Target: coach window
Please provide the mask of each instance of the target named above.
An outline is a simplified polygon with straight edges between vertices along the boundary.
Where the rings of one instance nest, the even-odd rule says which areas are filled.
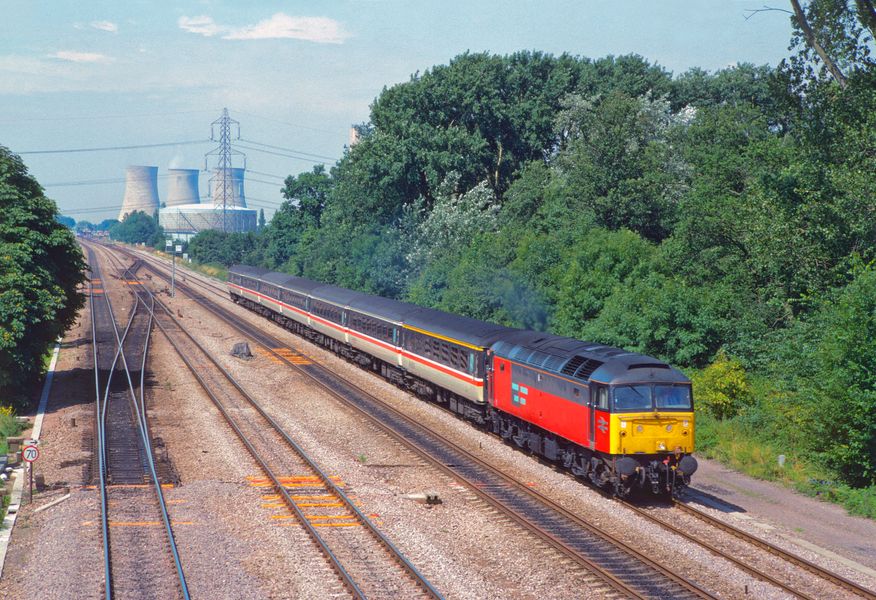
[[[474,374],[475,372],[475,357],[473,352],[469,352],[468,361],[468,369],[469,373]]]

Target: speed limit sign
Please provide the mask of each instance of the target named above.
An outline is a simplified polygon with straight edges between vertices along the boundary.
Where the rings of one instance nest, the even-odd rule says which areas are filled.
[[[22,453],[22,458],[25,462],[32,463],[36,461],[39,457],[39,450],[37,446],[33,445],[28,445],[23,448]]]

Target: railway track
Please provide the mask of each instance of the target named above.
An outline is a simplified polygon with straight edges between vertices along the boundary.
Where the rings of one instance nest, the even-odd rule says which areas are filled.
[[[487,503],[578,564],[596,575],[615,593],[634,598],[711,598],[710,594],[699,586],[658,563],[606,532],[571,513],[525,484],[504,474],[450,441],[428,430],[371,394],[345,381],[317,363],[299,364],[275,349],[285,346],[270,334],[235,317],[231,313],[194,290],[188,281],[177,282],[177,288],[202,304],[220,318],[289,367],[304,375],[332,396],[366,416],[376,426],[455,480],[460,480]],[[149,262],[146,266],[161,277],[167,276],[162,269]]]
[[[263,472],[266,481],[273,487],[277,500],[285,505],[330,563],[342,584],[354,598],[441,598],[440,594],[402,553],[358,507],[342,488],[302,449],[221,364],[219,360],[192,336],[166,306],[156,300],[154,312],[156,325],[174,348]],[[295,474],[295,493],[290,493],[288,476]]]
[[[114,596],[125,598],[181,597],[187,600],[189,595],[151,450],[144,404],[145,370],[152,319],[147,310],[138,310],[139,301],[135,299],[126,328],[120,333],[94,248],[88,245],[86,249],[92,274],[89,296],[92,320],[93,353],[95,376],[95,417],[97,469],[96,482],[100,493],[101,521],[104,560],[105,598],[110,600]]]
[[[675,501],[675,505],[677,509],[693,516],[745,542],[816,576],[821,579],[858,597],[876,600],[876,593],[854,582],[836,574],[814,563],[749,534],[685,503]],[[812,598],[819,597],[811,591],[772,575],[763,568],[757,568],[758,559],[752,559],[747,562],[729,552],[724,551],[701,537],[697,537],[665,520],[656,517],[640,507],[627,503],[623,503],[631,510],[643,517],[705,548],[717,556],[721,556],[756,578],[771,584],[791,595],[802,598]],[[189,275],[188,282],[221,298],[227,297],[225,288],[212,282],[209,278]],[[286,362],[282,357],[277,357]]]
[[[719,519],[680,500],[674,500],[673,504],[675,508],[729,534],[751,546],[761,549],[826,581],[855,595],[868,600],[876,600],[876,591],[868,589],[848,579],[838,575],[800,556],[779,547]],[[795,595],[808,594],[799,590],[794,590]]]

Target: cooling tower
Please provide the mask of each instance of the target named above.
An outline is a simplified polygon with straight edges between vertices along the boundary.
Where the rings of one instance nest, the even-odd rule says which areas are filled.
[[[159,207],[159,199],[157,185],[158,166],[127,166],[126,171],[126,178],[125,189],[122,207],[119,214],[120,222],[128,214],[135,211],[142,211],[151,217]]]
[[[169,182],[168,183],[168,192],[166,198],[166,206],[174,206],[186,204],[197,204],[200,202],[199,195],[198,180],[199,174],[199,169],[168,169]]]
[[[212,202],[219,208],[223,203],[223,183],[227,188],[226,205],[231,206],[246,207],[244,188],[244,168],[220,169],[216,168],[211,179],[211,194]],[[227,174],[230,170],[230,177],[223,178],[223,172]]]

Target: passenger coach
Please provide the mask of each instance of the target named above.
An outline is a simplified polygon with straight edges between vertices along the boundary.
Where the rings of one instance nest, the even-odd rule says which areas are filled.
[[[674,492],[687,485],[697,466],[694,457],[694,420],[690,381],[679,371],[653,358],[606,346],[538,332],[518,330],[253,267],[235,266],[229,272],[229,291],[233,300],[275,321],[294,332],[376,372],[401,387],[436,402],[525,449],[565,466],[575,474],[625,496],[631,489],[648,487],[655,493]]]

